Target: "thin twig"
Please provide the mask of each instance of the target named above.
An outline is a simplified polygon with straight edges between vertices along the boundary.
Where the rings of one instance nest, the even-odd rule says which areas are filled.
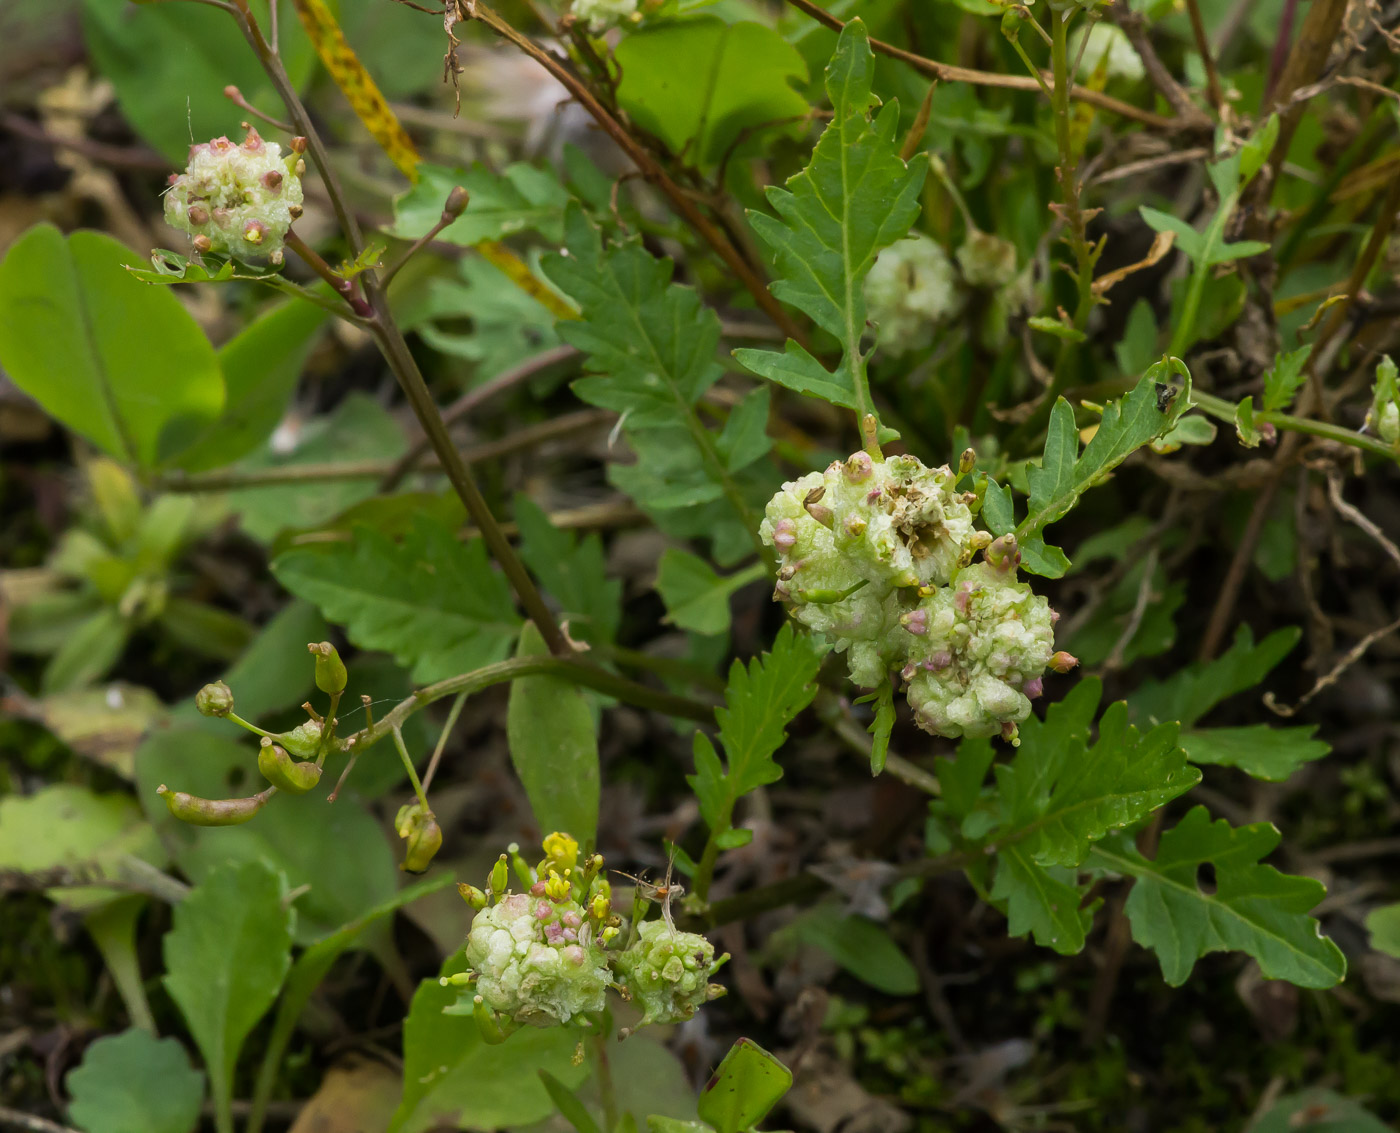
[[[423,789],[425,793],[430,789],[448,739],[455,726],[467,698],[465,690],[457,696],[450,708],[448,717],[443,726],[423,778]]]
[[[0,1126],[28,1131],[32,1133],[80,1133],[76,1129],[33,1115],[23,1113],[5,1106],[0,1106]]]
[[[1201,58],[1206,75],[1208,97],[1219,115],[1224,113],[1225,101],[1214,58],[1199,7],[1198,0],[1186,0],[1187,7],[1198,52]]]

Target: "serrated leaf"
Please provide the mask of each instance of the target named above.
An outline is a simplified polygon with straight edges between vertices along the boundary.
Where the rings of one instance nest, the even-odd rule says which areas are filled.
[[[1294,648],[1301,636],[1301,629],[1288,627],[1275,631],[1256,646],[1249,626],[1241,625],[1229,650],[1216,660],[1187,665],[1165,681],[1144,681],[1127,700],[1133,719],[1152,722],[1175,720],[1188,730],[1215,706],[1233,695],[1257,685]]]
[[[1162,837],[1155,861],[1146,860],[1126,838],[1097,846],[1089,857],[1089,866],[1136,879],[1125,906],[1135,942],[1156,950],[1165,980],[1174,987],[1183,984],[1199,958],[1213,951],[1244,951],[1255,959],[1266,978],[1285,979],[1303,988],[1333,987],[1345,977],[1346,959],[1336,944],[1321,935],[1317,921],[1307,914],[1327,895],[1324,885],[1314,879],[1283,874],[1259,861],[1277,846],[1281,835],[1270,822],[1232,828],[1226,820],[1212,821],[1205,807],[1196,807]],[[1214,890],[1206,893],[1197,880],[1201,867],[1208,863],[1214,870]]]
[[[205,1062],[216,1112],[227,1109],[231,1096],[232,1076],[243,1041],[274,1000],[289,969],[293,913],[283,900],[283,882],[267,864],[256,861],[225,865],[209,874],[173,911],[173,926],[162,940],[166,969],[163,985],[180,1010]]]
[[[1032,935],[1036,943],[1065,955],[1072,955],[1082,951],[1092,918],[1092,909],[1080,907],[1089,888],[1077,883],[1075,870],[1058,867],[1043,867],[1034,863],[1022,847],[1014,845],[999,850],[996,877],[989,895],[993,901],[1005,902],[1009,934],[1015,936]]]
[[[539,828],[543,831],[561,831],[572,835],[584,846],[592,845],[596,837],[600,792],[600,779],[597,728],[587,700],[578,686],[553,675],[526,676],[512,682],[507,708],[507,736],[511,760],[524,787]],[[524,626],[516,656],[547,655],[549,650],[532,621]]]
[[[846,24],[826,72],[826,87],[834,115],[816,145],[806,168],[788,181],[786,188],[770,187],[766,194],[777,216],[754,211],[749,214],[755,230],[772,252],[779,277],[770,287],[774,296],[804,312],[840,342],[844,355],[835,373],[828,372],[807,352],[790,341],[784,353],[750,350],[735,352],[741,364],[781,384],[848,407],[868,408],[869,398],[860,343],[867,322],[863,283],[879,251],[904,236],[916,217],[927,163],[904,164],[896,141],[897,109],[892,103],[872,121],[869,114],[879,101],[872,93],[874,61],[865,24],[857,17]]]
[[[662,554],[659,564],[656,587],[666,605],[668,621],[683,629],[702,634],[717,634],[727,632],[730,624],[729,599],[739,588],[766,576],[766,569],[761,562],[729,576],[720,576],[702,558],[677,548],[669,548]]]
[[[352,544],[335,543],[322,550],[292,550],[274,559],[273,572],[288,591],[317,605],[328,620],[344,626],[349,639],[360,648],[387,651],[412,672],[414,681],[425,684],[505,659],[521,623],[505,580],[491,567],[484,544],[478,539],[462,544],[451,530],[421,518],[400,544],[369,528],[357,527]]]
[[[194,1069],[184,1048],[176,1038],[158,1039],[144,1030],[133,1029],[99,1038],[86,1049],[81,1065],[67,1075],[64,1082],[70,1095],[69,1119],[86,1133],[189,1133],[197,1126],[204,1093],[204,1075]]]
[[[695,748],[696,774],[687,777],[700,802],[702,817],[716,835],[727,829],[735,801],[744,794],[782,778],[782,768],[771,758],[785,741],[787,724],[811,701],[816,692],[815,677],[824,651],[806,634],[798,635],[789,623],[780,630],[769,652],[751,659],[747,667],[736,658],[730,670],[724,706],[716,710],[720,741],[727,757],[723,766],[706,736],[697,732]]]
[[[1265,411],[1284,411],[1292,404],[1297,391],[1307,379],[1304,369],[1312,351],[1312,344],[1308,344],[1296,350],[1279,354],[1273,365],[1264,377],[1263,407]]]
[[[564,211],[570,197],[554,176],[525,163],[511,164],[497,176],[479,162],[468,169],[455,169],[425,163],[419,166],[418,184],[394,199],[394,223],[389,232],[400,239],[413,240],[425,235],[441,218],[444,202],[453,188],[460,185],[470,193],[470,203],[462,215],[438,234],[437,239],[467,247],[534,230],[553,243],[562,239]]]
[[[1127,706],[1119,700],[1104,711],[1094,744],[1086,741],[1103,690],[1097,677],[1080,681],[1064,700],[1050,707],[1043,723],[1032,716],[1021,725],[1021,743],[1012,762],[995,767],[1001,806],[1001,823],[992,840],[998,846],[1014,841],[1030,861],[1042,866],[1077,866],[1083,862],[1091,845],[1112,830],[1131,825],[1201,781],[1200,772],[1187,763],[1177,741],[1177,724],[1164,723],[1142,736],[1128,721]]]
[[[565,617],[569,619],[571,636],[589,641],[610,642],[615,638],[621,617],[622,582],[607,576],[605,556],[600,536],[595,531],[580,537],[554,526],[542,508],[521,493],[515,497],[514,511],[521,537],[520,551],[522,559],[560,606]]]
[[[1303,764],[1326,756],[1332,750],[1326,742],[1312,738],[1317,729],[1317,725],[1289,728],[1277,728],[1264,724],[1240,727],[1191,730],[1183,733],[1179,741],[1192,763],[1235,767],[1258,779],[1275,782],[1285,781]]]

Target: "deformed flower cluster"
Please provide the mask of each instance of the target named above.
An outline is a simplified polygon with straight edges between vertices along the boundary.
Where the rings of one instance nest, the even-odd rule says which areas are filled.
[[[638,0],[574,0],[571,11],[575,19],[588,25],[589,31],[596,36],[632,19],[638,10]]]
[[[946,737],[999,735],[1015,744],[1018,722],[1028,717],[1047,666],[1064,673],[1077,662],[1071,655],[1054,650],[1053,625],[1057,618],[1045,600],[1016,578],[1020,555],[1013,535],[994,538],[975,527],[970,504],[976,497],[956,490],[960,473],[948,467],[929,468],[913,456],[899,455],[878,462],[863,451],[783,486],[768,504],[760,536],[780,554],[776,598],[791,603],[793,616],[846,654],[852,681],[876,688],[898,671],[920,728]]]
[[[274,264],[282,263],[284,241],[293,221],[302,215],[303,192],[300,178],[305,169],[298,143],[304,148],[304,140],[294,139],[291,152],[283,159],[278,143],[264,141],[251,125],[241,145],[223,136],[191,146],[189,162],[184,174],[171,175],[164,205],[166,222],[188,234],[197,251],[225,253],[246,259],[266,258]]]
[[[691,1017],[699,1006],[723,993],[723,988],[708,981],[728,956],[715,957],[714,946],[703,936],[676,929],[669,916],[629,927],[613,909],[611,887],[604,874],[602,855],[591,855],[580,863],[578,842],[565,833],[553,833],[544,842],[545,859],[531,868],[514,846],[495,863],[486,892],[468,885],[458,886],[464,897],[477,911],[468,934],[465,956],[469,971],[441,979],[443,984],[469,989],[450,1012],[474,1014],[488,1040],[503,1037],[520,1025],[547,1026],[582,1021],[604,1009],[609,987],[642,1006],[642,1024],[679,1022]],[[512,874],[520,890],[511,889]]]

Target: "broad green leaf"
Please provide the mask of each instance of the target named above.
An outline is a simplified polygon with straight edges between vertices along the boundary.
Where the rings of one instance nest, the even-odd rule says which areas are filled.
[[[459,998],[458,988],[440,986],[436,979],[421,981],[403,1026],[404,1094],[389,1127],[389,1133],[421,1133],[450,1122],[463,1129],[493,1129],[523,1125],[543,1120],[553,1113],[553,1104],[537,1073],[543,1069],[569,1089],[575,1089],[589,1073],[586,1064],[573,1064],[577,1035],[567,1028],[521,1028],[499,1045],[486,1044],[473,1017],[442,1013]],[[462,951],[446,959],[441,972],[446,976],[466,969]]]
[[[1400,959],[1400,903],[1376,908],[1368,915],[1365,923],[1369,934],[1371,947],[1390,956]]]
[[[920,987],[917,970],[883,926],[864,916],[845,914],[837,905],[820,905],[793,922],[792,931],[799,941],[819,947],[859,980],[889,995],[906,996],[917,994]]]
[[[524,786],[540,830],[567,832],[587,847],[595,842],[600,794],[600,778],[597,727],[586,696],[577,686],[555,676],[537,675],[512,681],[507,710],[507,736],[511,760]],[[527,622],[521,632],[517,657],[548,654],[548,649],[533,622]]]
[[[1014,530],[1022,552],[1024,570],[1049,577],[1061,577],[1070,564],[1060,549],[1044,544],[1042,530],[1071,511],[1083,493],[1106,480],[1115,468],[1133,452],[1168,432],[1189,403],[1189,389],[1163,402],[1165,386],[1158,381],[1170,372],[1185,372],[1179,364],[1154,366],[1123,399],[1105,405],[1100,424],[1081,454],[1073,410],[1063,398],[1057,400],[1051,414],[1042,461],[1028,469],[1029,492],[1028,515]],[[1009,533],[1013,516],[1005,488],[994,495],[990,483],[986,495],[992,510],[983,509],[986,520],[996,535]]]
[[[669,548],[662,554],[659,564],[656,586],[667,608],[667,620],[680,628],[703,634],[727,633],[730,623],[729,599],[739,588],[766,576],[766,569],[761,562],[727,577],[719,576],[702,558],[677,548]]]
[[[770,652],[752,659],[747,667],[737,659],[732,663],[723,707],[716,709],[720,741],[726,757],[723,767],[709,738],[697,731],[694,746],[697,773],[687,777],[699,800],[702,816],[713,833],[722,834],[728,827],[735,802],[742,795],[782,778],[782,769],[771,757],[785,742],[787,725],[811,700],[816,693],[815,677],[824,652],[806,634],[795,634],[790,623],[779,631]]]
[[[408,447],[402,429],[395,419],[368,395],[353,392],[329,415],[306,422],[293,421],[233,467],[240,471],[252,472],[285,469],[292,473],[299,466],[358,461],[383,461],[399,458]],[[238,514],[244,531],[266,544],[286,528],[310,528],[333,518],[353,505],[374,496],[381,473],[369,472],[363,479],[343,478],[311,484],[300,483],[240,488],[227,494],[226,501],[230,510]]]
[[[110,671],[124,652],[133,628],[114,606],[104,606],[74,627],[60,644],[46,665],[41,678],[41,689],[46,695],[67,692],[83,688],[101,679]]]
[[[385,650],[412,672],[415,681],[426,683],[473,670],[504,659],[521,625],[506,583],[490,564],[484,544],[478,539],[463,545],[452,531],[423,519],[399,544],[366,527],[357,528],[353,544],[336,543],[323,550],[292,550],[275,559],[272,572],[291,593],[315,603],[329,620],[344,626],[349,640],[362,649]]]
[[[1005,903],[1009,934],[1015,936],[1032,935],[1036,943],[1065,955],[1072,955],[1082,951],[1092,918],[1093,908],[1080,908],[1089,888],[1078,883],[1075,870],[1062,867],[1043,867],[1034,863],[1023,847],[1012,845],[998,849],[996,878],[989,895],[993,901]]]
[[[304,796],[277,795],[248,824],[226,828],[199,828],[175,819],[155,791],[161,783],[206,798],[245,797],[265,785],[257,770],[257,739],[230,728],[221,733],[202,728],[173,728],[153,734],[136,754],[138,798],[166,848],[184,873],[198,884],[227,863],[268,862],[285,876],[290,887],[309,887],[297,901],[296,940],[305,945],[362,916],[394,895],[400,875],[394,853],[378,822],[355,796],[358,774],[375,771],[364,763],[398,762],[388,745],[361,754],[361,765],[333,806],[324,802],[344,764],[333,756],[318,788]]]
[[[748,1038],[740,1038],[734,1044],[711,1076],[701,1094],[698,1108],[700,1117],[721,1133],[742,1133],[762,1120],[792,1086],[792,1072],[777,1058]]]
[[[184,1047],[174,1038],[158,1039],[144,1030],[134,1029],[100,1038],[86,1048],[81,1065],[66,1076],[65,1084],[70,1096],[69,1119],[86,1133],[189,1133],[197,1127],[204,1091],[204,1075],[192,1068]]]
[[[121,242],[99,232],[79,231],[66,239],[54,226],[41,223],[13,244],[0,267],[0,363],[14,382],[59,421],[111,455],[142,468],[154,468],[183,451],[222,410],[226,394],[218,358],[204,333],[172,293],[141,284],[124,267],[137,259]]]
[[[615,638],[621,617],[622,583],[607,576],[605,556],[600,536],[595,531],[580,538],[553,525],[544,511],[524,494],[515,496],[514,511],[521,538],[521,557],[549,594],[556,599],[569,622],[571,636],[589,641],[610,642]]]
[[[1284,411],[1291,405],[1298,390],[1306,380],[1305,366],[1311,354],[1313,344],[1308,344],[1293,351],[1279,354],[1273,366],[1264,376],[1263,407],[1265,411]]]
[[[1337,945],[1320,934],[1318,923],[1307,914],[1325,897],[1325,887],[1314,879],[1283,874],[1259,861],[1277,846],[1281,835],[1271,823],[1259,823],[1233,829],[1226,820],[1212,821],[1205,807],[1196,807],[1162,837],[1155,861],[1146,860],[1126,837],[1098,844],[1090,855],[1088,866],[1135,879],[1125,907],[1136,942],[1157,952],[1165,981],[1175,987],[1184,983],[1198,959],[1209,952],[1236,950],[1252,955],[1266,978],[1285,979],[1302,987],[1325,988],[1339,984],[1346,972],[1346,960]],[[1214,888],[1207,893],[1198,881],[1202,865],[1214,868]]]
[[[995,767],[1002,821],[992,840],[999,848],[1015,841],[1028,860],[1040,865],[1074,867],[1084,862],[1091,845],[1111,831],[1131,825],[1200,782],[1200,772],[1188,764],[1177,741],[1177,724],[1165,722],[1142,736],[1128,721],[1127,705],[1120,701],[1109,706],[1099,722],[1097,739],[1090,745],[1087,738],[1102,692],[1098,678],[1085,678],[1061,702],[1051,706],[1043,722],[1031,716],[1021,726],[1021,743],[1012,762]]]
[[[46,696],[37,703],[39,718],[47,729],[73,750],[129,781],[134,776],[134,753],[147,732],[164,721],[168,710],[150,689],[122,682],[111,682],[102,686]]]
[[[1293,1133],[1300,1130],[1304,1133],[1393,1133],[1394,1126],[1381,1120],[1356,1100],[1322,1088],[1313,1088],[1281,1097],[1267,1110],[1256,1117],[1246,1128],[1244,1133]]]
[[[777,216],[751,211],[749,219],[772,252],[779,277],[770,288],[776,297],[802,311],[840,342],[844,356],[835,372],[829,372],[797,343],[789,342],[784,353],[751,349],[736,350],[735,358],[751,370],[788,387],[867,412],[870,407],[861,340],[867,326],[863,282],[880,250],[904,236],[919,212],[919,195],[928,165],[921,161],[909,168],[899,156],[897,105],[890,104],[873,122],[868,115],[879,102],[872,92],[874,62],[865,25],[858,17],[847,22],[826,72],[825,84],[834,114],[814,149],[808,167],[790,179],[786,188],[770,187],[766,194]]]
[[[801,55],[773,29],[756,22],[729,23],[709,15],[681,20],[650,22],[623,39],[613,51],[622,75],[616,91],[618,102],[635,123],[659,138],[688,164],[709,169],[718,164],[750,128],[768,127],[757,136],[770,142],[776,123],[807,115],[807,100],[790,84],[807,82],[807,67]]]
[[[284,416],[306,362],[329,315],[325,310],[305,302],[287,300],[262,314],[221,347],[218,354],[228,392],[222,413],[174,463],[189,472],[221,468],[247,455],[268,438]]]
[[[241,112],[222,94],[226,84],[235,84],[253,104],[269,114],[284,114],[283,105],[253,52],[226,13],[195,4],[134,5],[103,0],[83,0],[83,28],[88,52],[103,76],[113,83],[124,120],[175,164],[183,166],[189,144],[235,131]],[[295,19],[284,19],[279,52],[295,86],[300,87],[310,75],[312,57],[310,46]],[[253,10],[262,27],[267,27],[267,8],[264,0],[254,0]]]
[[[1188,730],[1179,738],[1182,747],[1192,763],[1236,767],[1255,778],[1275,782],[1285,781],[1303,764],[1326,756],[1331,750],[1329,744],[1313,738],[1317,725],[1277,729],[1263,723],[1240,727]]]
[[[581,1100],[561,1082],[546,1070],[539,1070],[539,1077],[559,1113],[577,1133],[602,1133],[601,1129]]]
[[[166,969],[163,985],[180,1010],[204,1058],[216,1112],[226,1109],[231,1098],[232,1079],[239,1052],[248,1033],[272,1004],[290,967],[293,911],[283,902],[283,882],[270,866],[258,861],[225,864],[210,873],[173,911],[173,926],[162,940]]]
[[[77,871],[92,870],[95,876],[119,877],[122,859],[130,855],[160,866],[166,858],[150,825],[143,818],[140,808],[127,792],[100,794],[74,784],[53,784],[29,796],[13,795],[0,799],[0,869],[35,873],[59,867]],[[89,909],[120,897],[120,890],[99,887],[56,889],[47,895],[71,909]]]
[[[553,244],[563,239],[563,216],[570,197],[554,175],[523,162],[509,165],[498,176],[479,163],[464,171],[425,163],[420,164],[418,184],[395,198],[392,235],[409,241],[423,236],[440,220],[445,200],[453,188],[459,185],[467,190],[471,199],[466,211],[435,238],[467,247],[534,230]]]

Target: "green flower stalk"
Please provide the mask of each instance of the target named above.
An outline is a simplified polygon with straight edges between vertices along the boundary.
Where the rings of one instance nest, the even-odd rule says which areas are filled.
[[[285,235],[303,210],[303,191],[300,178],[306,167],[294,140],[292,150],[284,159],[278,143],[264,141],[251,125],[240,145],[223,136],[191,146],[187,170],[170,177],[164,205],[166,222],[189,235],[196,250],[232,255],[244,259],[265,259],[274,264],[283,263]]]

